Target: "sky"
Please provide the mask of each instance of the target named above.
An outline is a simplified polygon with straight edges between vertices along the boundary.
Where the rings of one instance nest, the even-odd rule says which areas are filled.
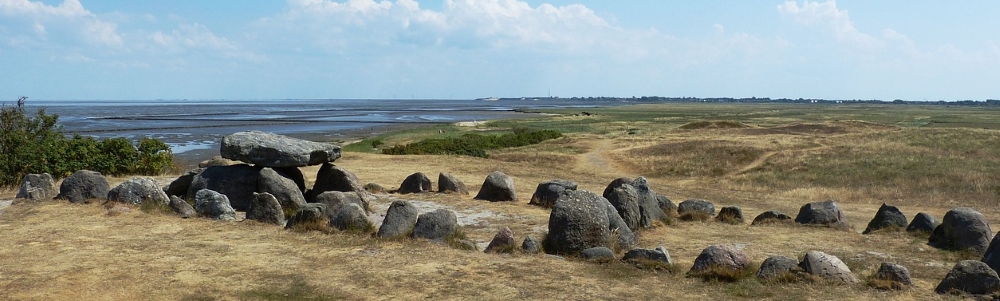
[[[74,0],[56,1],[0,0],[0,102],[16,101],[18,96],[57,100],[252,99],[301,99],[470,98],[536,96],[583,97],[592,96],[745,97],[910,100],[1000,100],[1000,1],[856,0],[829,1],[517,0],[287,0],[152,0],[148,1]]]

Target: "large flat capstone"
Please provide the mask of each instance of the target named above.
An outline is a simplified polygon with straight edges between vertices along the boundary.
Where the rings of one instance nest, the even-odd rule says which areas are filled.
[[[309,141],[261,131],[248,131],[231,134],[223,139],[220,151],[222,158],[241,161],[264,167],[298,167],[322,164],[332,162],[341,157],[341,147],[336,145]]]

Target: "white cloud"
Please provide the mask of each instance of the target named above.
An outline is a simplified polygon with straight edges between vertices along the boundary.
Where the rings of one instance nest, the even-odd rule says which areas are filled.
[[[39,40],[45,40],[49,34],[54,34],[54,31],[66,32],[91,44],[112,47],[121,47],[123,42],[117,31],[117,27],[115,23],[103,21],[95,15],[84,8],[78,0],[66,0],[58,6],[53,6],[40,2],[24,0],[0,0],[0,16],[4,16],[8,23],[20,21],[31,23],[32,35],[24,37]]]
[[[829,0],[825,2],[816,2],[804,1],[801,7],[797,2],[791,1],[787,1],[783,4],[777,6],[778,11],[783,15],[792,17],[798,23],[806,25],[816,25],[825,27],[840,41],[849,43],[856,46],[872,48],[879,46],[880,42],[879,40],[858,30],[854,25],[850,18],[848,11],[839,9],[835,0]]]

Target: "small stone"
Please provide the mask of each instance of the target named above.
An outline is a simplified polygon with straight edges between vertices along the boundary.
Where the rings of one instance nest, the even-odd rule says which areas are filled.
[[[580,257],[588,261],[595,262],[609,262],[615,259],[615,255],[613,251],[606,247],[592,247],[584,250],[579,253]]]
[[[521,245],[522,251],[529,254],[536,254],[540,252],[540,245],[538,241],[535,237],[528,235],[523,241]]]
[[[431,182],[429,178],[421,172],[416,173],[412,174],[405,179],[400,186],[398,193],[403,194],[418,193],[429,192],[431,188]]]
[[[512,253],[515,248],[516,248],[516,244],[513,232],[508,228],[510,227],[506,227],[497,233],[489,244],[484,251],[486,253]]]
[[[737,225],[745,223],[741,208],[734,206],[729,206],[721,208],[721,209],[715,219],[718,222],[726,223],[731,224]]]
[[[873,276],[874,279],[891,282],[892,284],[890,288],[896,289],[900,289],[904,287],[913,286],[913,283],[908,269],[901,265],[887,262],[883,262],[880,266],[879,270]]]
[[[194,209],[203,216],[214,219],[228,221],[236,221],[235,211],[230,204],[228,198],[223,194],[207,189],[202,189],[197,192],[195,198],[196,202]]]
[[[191,205],[187,202],[180,198],[176,196],[170,196],[170,206],[176,214],[182,218],[188,218],[193,217],[197,215],[197,213]]]
[[[779,211],[768,211],[760,214],[755,217],[751,224],[751,226],[763,225],[777,223],[790,222],[793,218]]]

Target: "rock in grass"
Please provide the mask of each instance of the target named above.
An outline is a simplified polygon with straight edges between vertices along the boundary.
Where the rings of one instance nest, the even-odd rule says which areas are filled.
[[[772,211],[763,212],[755,217],[751,224],[751,226],[763,225],[777,223],[786,222],[790,222],[793,218],[781,212],[772,210]]]
[[[282,208],[294,211],[306,203],[305,198],[295,179],[291,179],[296,175],[287,176],[286,172],[282,172],[271,168],[263,168],[258,172],[257,192],[262,193],[267,193],[274,197],[279,203]]]
[[[704,221],[712,218],[715,214],[715,208],[712,203],[701,199],[690,199],[679,203],[677,211],[681,220],[690,221]]]
[[[484,251],[486,253],[511,253],[517,248],[516,243],[513,232],[508,227],[503,228],[494,237]]]
[[[351,203],[337,209],[330,222],[330,226],[342,231],[350,231],[368,233],[374,229],[374,227],[368,219],[364,210],[357,204]]]
[[[666,196],[662,195],[657,195],[657,201],[658,205],[665,215],[672,217],[678,217],[677,211],[678,207]]]
[[[939,221],[928,213],[920,212],[915,216],[906,228],[906,231],[912,233],[924,233],[929,234],[933,233],[935,228],[940,225]]]
[[[396,200],[391,203],[385,216],[382,224],[377,233],[377,237],[388,238],[410,236],[414,230],[419,214],[418,210],[411,202],[400,200]]]
[[[246,219],[271,224],[283,226],[286,222],[282,205],[276,197],[269,193],[263,192],[265,193],[254,193],[254,198],[246,212]]]
[[[996,271],[1000,271],[1000,232],[994,236],[981,261],[985,263],[991,268]]]
[[[203,189],[208,189],[226,195],[232,207],[237,210],[246,211],[253,197],[253,193],[258,191],[257,187],[258,183],[258,175],[261,168],[239,163],[238,165],[222,166],[212,166],[207,168],[193,179],[188,189],[187,198],[195,199],[197,192]]]
[[[422,214],[418,218],[414,228],[413,235],[414,238],[421,238],[438,241],[444,241],[450,237],[454,236],[457,232],[458,228],[456,215],[453,211],[444,209],[439,209],[434,211]]]
[[[160,187],[150,178],[133,178],[122,183],[109,191],[107,197],[109,201],[137,205],[147,202],[153,202],[162,205],[166,205],[170,202],[168,197]]]
[[[778,279],[781,277],[798,277],[798,275],[804,271],[799,265],[799,261],[785,256],[773,256],[766,259],[761,265],[756,274],[757,279],[766,280]]]
[[[464,195],[468,195],[469,192],[465,184],[461,180],[454,176],[450,174],[446,173],[439,173],[438,184],[438,192],[445,193],[452,193]]]
[[[636,232],[640,227],[641,217],[638,194],[637,190],[632,186],[627,184],[614,188],[607,197],[608,202],[614,207],[617,213],[621,218],[629,229]]]
[[[857,278],[853,274],[849,268],[838,257],[818,251],[808,251],[799,265],[805,272],[826,279],[849,283],[853,283],[857,282]]]
[[[37,201],[50,200],[58,194],[56,188],[54,179],[47,173],[43,173],[41,174],[28,174],[23,177],[19,187],[19,189],[15,197],[17,199],[24,199],[32,201]]]
[[[575,182],[564,180],[557,179],[546,182],[540,183],[537,187],[528,204],[539,206],[545,208],[551,208],[562,193],[564,191],[568,190],[575,191],[578,186]]]
[[[645,249],[637,248],[626,252],[621,261],[632,263],[642,264],[643,261],[655,262],[667,265],[672,265],[673,263],[668,251],[663,246],[659,246],[654,249]]]
[[[363,186],[363,189],[371,193],[376,194],[384,194],[388,193],[388,190],[381,185],[376,183],[368,183]]]
[[[341,147],[331,144],[314,142],[261,131],[247,131],[232,134],[223,138],[220,154],[223,158],[251,163],[258,166],[269,167],[298,167],[322,164],[335,161],[341,156]]]
[[[895,229],[900,230],[907,226],[907,220],[905,216],[897,207],[888,205],[883,203],[873,218],[869,223],[863,234],[868,234],[874,231],[885,229]]]
[[[551,254],[572,255],[589,248],[608,245],[611,238],[610,221],[608,212],[610,205],[603,197],[584,190],[565,191],[555,203],[550,214],[548,225],[549,231],[543,242],[545,252]],[[610,211],[617,215],[612,206]]]
[[[958,294],[989,295],[1000,292],[1000,278],[997,273],[986,264],[980,261],[972,260],[964,260],[957,263],[950,272],[946,275],[935,289],[938,294]]]
[[[615,255],[613,251],[606,247],[600,246],[602,247],[595,247],[582,250],[579,254],[580,257],[588,261],[597,262],[609,262],[615,259]]]
[[[317,173],[316,180],[313,187],[311,196],[306,198],[308,202],[313,202],[314,198],[324,192],[330,191],[351,192],[366,194],[368,193],[363,187],[356,175],[346,169],[330,164],[323,164]]]
[[[358,193],[354,192],[329,191],[319,194],[315,199],[315,203],[319,203],[326,204],[330,210],[329,214],[335,214],[336,210],[341,207],[350,204],[356,204],[358,205],[367,212],[369,207],[369,202]]]
[[[228,221],[235,221],[236,217],[234,208],[230,204],[229,200],[227,196],[218,192],[207,189],[200,189],[195,195],[196,202],[194,208],[197,212],[203,216],[213,219]]]
[[[182,218],[188,218],[193,217],[197,215],[197,213],[194,209],[189,203],[182,199],[176,196],[170,196],[170,201],[169,205],[175,213]]]
[[[430,192],[431,188],[431,182],[429,178],[421,172],[416,173],[412,174],[406,178],[404,180],[400,186],[398,193],[403,194]]]
[[[846,230],[850,228],[849,224],[846,217],[837,203],[831,199],[827,201],[809,203],[801,207],[798,214],[795,219],[795,222],[800,224],[821,225]]]
[[[297,210],[288,220],[284,229],[315,230],[329,230],[329,218],[327,212],[327,206],[324,204],[308,203]]]
[[[659,206],[656,193],[649,185],[646,178],[640,176],[631,182],[630,185],[636,189],[638,198],[638,204],[640,212],[640,221],[639,225],[644,228],[651,227],[655,221],[663,220],[665,214]]]
[[[75,172],[71,175],[63,180],[61,184],[59,194],[55,197],[58,199],[65,199],[72,203],[77,203],[86,202],[91,199],[106,200],[111,187],[104,176],[98,172],[86,170],[81,170]]]
[[[491,202],[517,201],[513,178],[499,171],[495,171],[487,176],[479,192],[475,197],[475,199],[484,200]]]
[[[879,270],[872,276],[872,279],[887,282],[890,284],[885,288],[900,289],[906,287],[913,286],[912,278],[911,278],[909,270],[903,266],[895,263],[883,262],[880,266]]]
[[[528,235],[523,241],[521,245],[522,251],[529,254],[536,254],[540,252],[540,245],[538,241],[535,237]]]
[[[726,245],[713,245],[704,249],[695,260],[694,264],[687,274],[691,276],[706,278],[715,278],[728,279],[732,277],[748,267],[750,263],[745,254],[741,251],[732,246]]]
[[[942,221],[941,225],[934,230],[929,238],[929,244],[940,249],[959,251],[967,251],[977,255],[981,255],[985,253],[989,246],[993,232],[985,217],[977,211],[971,208],[961,207],[950,210],[946,213]]]
[[[718,222],[726,223],[735,225],[744,224],[744,219],[742,211],[740,207],[734,206],[730,206],[726,207],[722,207],[715,219]]]

